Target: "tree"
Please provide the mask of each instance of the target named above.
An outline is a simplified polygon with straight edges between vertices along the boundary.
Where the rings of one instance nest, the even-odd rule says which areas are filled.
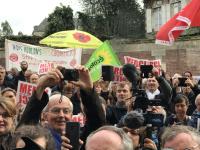
[[[85,7],[85,13],[91,15],[98,20],[99,16],[101,16],[101,22],[105,24],[100,25],[104,27],[103,31],[105,35],[110,36],[118,37],[127,38],[127,37],[138,38],[144,37],[145,33],[145,16],[144,9],[142,9],[138,3],[134,0],[83,0],[83,4]]]
[[[13,35],[13,31],[10,25],[7,20],[6,21],[1,23],[1,29],[2,27],[1,34],[4,36],[8,36]]]
[[[23,34],[20,30],[18,33],[18,36],[23,36]]]
[[[47,19],[48,19],[48,23],[47,28],[45,32],[45,36],[49,35],[56,32],[66,30],[70,30],[76,28],[74,27],[73,16],[73,11],[70,7],[70,6],[67,7],[61,4],[60,3],[60,8],[58,5],[55,9],[53,13],[49,15]]]

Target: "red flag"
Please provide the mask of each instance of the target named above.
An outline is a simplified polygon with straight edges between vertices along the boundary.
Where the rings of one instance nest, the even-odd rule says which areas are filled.
[[[187,5],[179,12],[173,17],[165,24],[161,27],[159,32],[157,33],[156,38],[156,44],[168,45],[172,45],[176,38],[177,39],[179,37],[182,32],[190,27],[195,27],[200,26],[200,0],[191,0],[191,2]]]

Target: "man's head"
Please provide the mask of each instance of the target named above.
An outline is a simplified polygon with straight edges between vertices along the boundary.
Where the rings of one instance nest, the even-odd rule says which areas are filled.
[[[101,85],[102,84],[98,81],[94,83],[95,91],[99,94],[100,94],[102,89]]]
[[[28,64],[27,61],[22,61],[20,64],[21,69],[24,73],[28,68]]]
[[[192,91],[191,87],[188,85],[186,87],[182,87],[183,94],[185,95],[189,95]]]
[[[66,121],[70,121],[72,119],[73,105],[70,100],[66,96],[62,95],[62,97],[60,94],[56,94],[52,96],[51,96],[49,100],[48,104],[45,110],[44,116],[50,127],[59,133],[62,134],[65,130]]]
[[[186,96],[182,94],[177,94],[174,100],[174,106],[175,112],[177,116],[186,116],[186,113],[189,105],[189,101],[187,97],[188,96]]]
[[[30,77],[30,83],[37,84],[39,77],[40,76],[36,73],[32,73]]]
[[[0,65],[0,82],[3,82],[6,74],[5,69],[4,67]]]
[[[16,91],[14,89],[8,88],[6,88],[2,90],[1,93],[2,96],[5,97],[10,100],[16,105],[17,104],[16,95]]]
[[[127,82],[121,82],[117,84],[117,88],[116,93],[117,101],[120,102],[125,102],[126,101],[132,96],[131,91],[131,87],[129,83]]]
[[[17,76],[18,74],[18,69],[15,67],[14,67],[10,69],[10,74],[11,72],[12,76]]]
[[[150,90],[148,91],[153,92],[157,90],[159,86],[159,84],[155,77],[151,77],[147,79],[147,87],[146,85],[147,90]]]
[[[89,135],[86,142],[86,150],[103,150],[107,149],[112,150],[133,150],[133,145],[131,140],[128,136],[122,129],[112,126],[103,126]]]
[[[169,148],[175,150],[180,150],[189,149],[194,150],[192,149],[199,150],[200,148],[200,136],[198,132],[196,132],[196,130],[188,126],[176,125],[166,129],[165,130],[162,136],[162,147],[165,148]]]

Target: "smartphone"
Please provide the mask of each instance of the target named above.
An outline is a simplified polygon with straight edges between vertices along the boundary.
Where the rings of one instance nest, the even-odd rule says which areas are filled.
[[[180,77],[182,78],[178,78],[179,82],[178,86],[186,87],[188,85],[184,83],[186,82],[185,81],[188,79],[185,77]]]
[[[141,78],[149,78],[149,74],[152,73],[153,66],[151,65],[141,65],[140,68],[141,74]]]
[[[114,67],[109,65],[102,65],[102,71],[101,69],[102,73],[102,77],[104,81],[113,81],[114,79]]]
[[[73,148],[71,149],[74,150],[79,150],[79,146],[80,146],[79,142],[80,134],[80,123],[78,122],[66,122],[66,136],[70,141],[70,146],[71,144]]]

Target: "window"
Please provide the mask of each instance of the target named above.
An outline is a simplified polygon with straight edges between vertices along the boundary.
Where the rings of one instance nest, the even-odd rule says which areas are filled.
[[[171,7],[171,13],[170,11],[171,17],[172,17],[181,10],[181,1],[180,0],[178,1],[179,0],[174,1],[176,0],[172,1],[171,5],[170,3]]]
[[[153,13],[152,11],[153,19],[153,27],[154,31],[158,31],[162,24],[161,8],[162,7],[156,7],[158,8],[153,8]]]

